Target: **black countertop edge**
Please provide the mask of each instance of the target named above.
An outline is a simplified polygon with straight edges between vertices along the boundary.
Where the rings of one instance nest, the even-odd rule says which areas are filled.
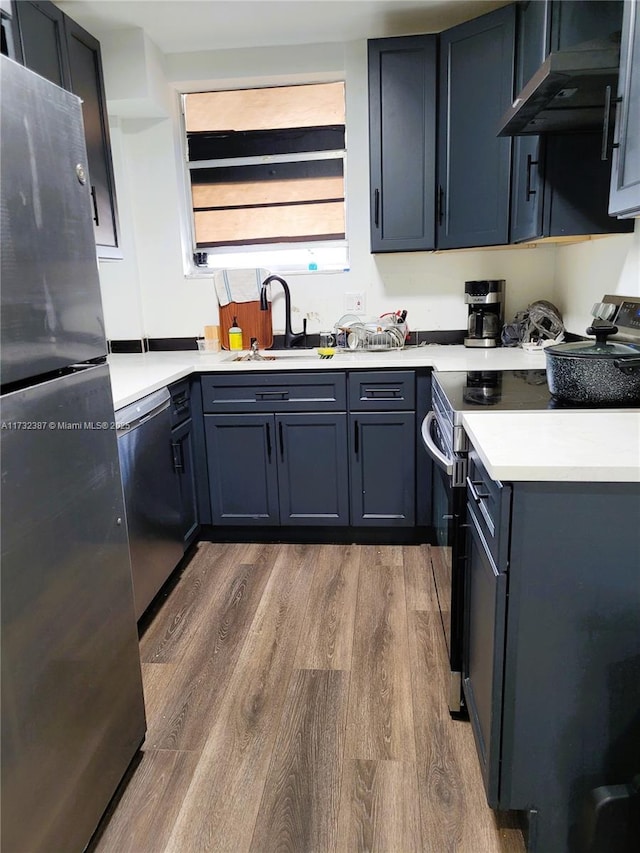
[[[197,337],[164,337],[162,338],[127,339],[113,339],[109,341],[109,352],[114,353],[134,353],[168,351],[182,351],[197,350]],[[466,330],[415,330],[410,333],[405,345],[410,346],[425,344],[462,345],[466,334]],[[319,334],[308,334],[305,342],[307,348],[319,347]],[[273,349],[284,349],[284,335],[274,335]]]

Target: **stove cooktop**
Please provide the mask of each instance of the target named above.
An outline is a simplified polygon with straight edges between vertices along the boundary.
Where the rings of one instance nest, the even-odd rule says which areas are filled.
[[[548,388],[545,369],[517,371],[482,371],[433,373],[433,382],[440,387],[448,419],[457,425],[460,420],[458,413],[488,409],[500,411],[521,411],[613,408],[617,409],[633,407],[637,404],[594,405],[590,407],[583,403],[574,404],[558,400],[552,396]],[[640,344],[640,296],[605,295],[600,303],[594,305],[591,312],[592,317],[608,320],[617,327],[617,332],[612,338]]]
[[[458,371],[438,373],[433,373],[433,381],[440,387],[450,406],[453,413],[457,413],[477,411],[481,409],[501,411],[524,411],[582,409],[590,408],[584,404],[573,404],[558,400],[551,395],[547,383],[546,371],[542,369],[515,371]],[[619,409],[625,407],[618,404],[608,407]],[[600,404],[592,408],[608,408]]]

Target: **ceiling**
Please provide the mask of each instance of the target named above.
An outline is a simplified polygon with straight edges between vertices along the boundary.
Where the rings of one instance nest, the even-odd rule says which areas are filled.
[[[503,5],[510,0],[212,0],[73,0],[56,0],[56,4],[73,19],[99,39],[108,33],[133,27],[142,28],[164,54],[208,50],[348,41],[385,36],[439,31]]]

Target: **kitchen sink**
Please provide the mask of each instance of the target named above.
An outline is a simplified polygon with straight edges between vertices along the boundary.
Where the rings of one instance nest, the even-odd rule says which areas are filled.
[[[251,359],[246,352],[242,354],[233,355],[223,360],[226,362],[245,362],[249,363],[254,362],[259,363],[262,361],[279,361],[306,360],[318,357],[315,349],[302,350],[293,351],[289,350],[278,351],[274,354],[260,353],[261,359]]]

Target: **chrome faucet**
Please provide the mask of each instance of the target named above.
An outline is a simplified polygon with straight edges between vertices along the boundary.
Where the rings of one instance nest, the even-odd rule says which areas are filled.
[[[303,321],[303,330],[299,333],[293,333],[291,326],[291,298],[289,288],[287,282],[277,275],[269,275],[262,283],[260,293],[260,304],[261,310],[265,311],[268,309],[267,294],[267,285],[273,281],[279,282],[284,290],[285,298],[285,323],[284,348],[290,348],[303,345],[306,340],[306,317]]]
[[[250,350],[245,359],[249,361],[256,360],[261,361],[267,359],[259,353],[259,345],[258,341],[256,337],[251,337],[251,343]]]

